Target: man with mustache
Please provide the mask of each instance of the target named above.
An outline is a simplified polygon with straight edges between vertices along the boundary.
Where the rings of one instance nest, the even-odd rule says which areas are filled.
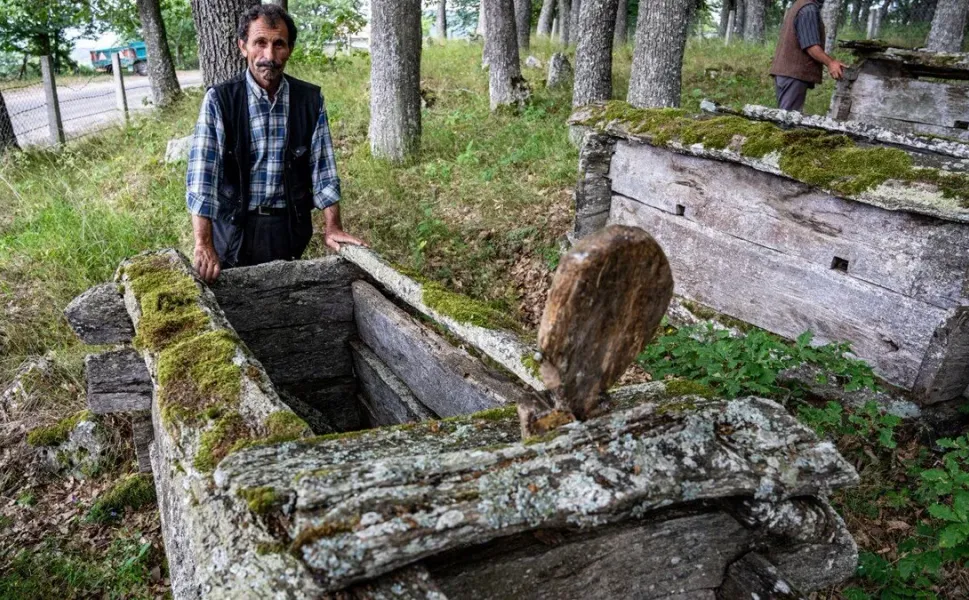
[[[822,65],[826,67],[833,78],[837,80],[842,78],[845,65],[824,52],[825,29],[821,16],[821,6],[825,0],[797,0],[787,13],[782,26],[770,72],[775,79],[775,92],[779,108],[794,111],[802,111],[805,102],[807,90],[822,82]]]
[[[323,209],[325,221],[325,245],[337,251],[342,243],[363,245],[362,241],[343,231],[339,211],[341,192],[326,112],[320,88],[282,73],[298,36],[295,24],[287,12],[275,4],[253,6],[241,17],[237,43],[248,64],[245,73],[209,89],[203,101],[189,157],[186,200],[192,218],[195,241],[194,266],[206,282],[215,281],[222,269],[300,258],[312,236],[312,208]]]

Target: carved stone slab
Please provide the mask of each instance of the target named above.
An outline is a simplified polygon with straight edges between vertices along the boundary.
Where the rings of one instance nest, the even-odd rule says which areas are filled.
[[[93,345],[127,343],[134,337],[134,330],[120,291],[115,283],[104,283],[91,288],[75,298],[65,309],[65,315],[73,330],[84,343]]]
[[[90,410],[97,414],[104,414],[121,412],[145,411],[150,409],[152,398],[152,381],[144,360],[138,352],[130,348],[85,356],[87,387],[87,399]]]
[[[362,343],[354,341],[351,345],[355,367],[355,372],[361,386],[363,395],[362,401],[373,419],[372,425],[376,427],[420,421],[435,418],[434,414],[418,401],[402,381],[371,351]]]
[[[645,231],[636,227],[613,225],[583,239],[560,261],[549,292],[538,334],[539,344],[542,354],[541,374],[555,401],[556,408],[583,419],[594,412],[601,400],[601,394],[621,376],[654,333],[667,310],[673,291],[673,279],[668,260],[659,244]]]

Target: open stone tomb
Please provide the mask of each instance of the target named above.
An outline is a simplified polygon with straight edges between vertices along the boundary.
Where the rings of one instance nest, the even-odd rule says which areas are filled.
[[[682,599],[771,597],[794,598],[852,576],[858,559],[855,544],[825,497],[832,491],[857,483],[856,472],[835,450],[773,402],[755,398],[722,401],[678,394],[673,384],[655,383],[612,390],[607,413],[523,439],[518,411],[544,389],[533,370],[535,348],[510,332],[462,321],[425,303],[424,287],[362,248],[346,247],[339,256],[229,270],[211,288],[200,281],[184,257],[172,250],[142,255],[120,265],[116,281],[85,292],[66,311],[75,330],[86,342],[119,346],[88,360],[89,398],[94,411],[131,411],[148,424],[147,448],[156,485],[174,598],[613,598]]]
[[[580,109],[572,118],[573,126],[586,128],[580,156],[580,179],[576,192],[575,238],[581,238],[611,223],[642,227],[668,250],[679,297],[791,339],[808,330],[817,343],[849,341],[855,354],[872,365],[878,375],[934,409],[964,403],[969,383],[969,200],[965,195],[969,185],[969,146],[947,140],[930,140],[861,123],[841,122],[755,106],[745,107],[744,114],[690,116],[668,111],[638,111],[617,103]],[[810,171],[817,154],[836,151],[876,164],[891,161],[902,164],[897,180],[877,173],[866,188],[864,179],[834,179],[828,186],[810,180],[825,175],[823,167]],[[818,148],[804,156],[796,154],[812,144]]]

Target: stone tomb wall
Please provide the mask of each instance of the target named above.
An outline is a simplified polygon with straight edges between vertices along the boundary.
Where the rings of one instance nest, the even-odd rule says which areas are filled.
[[[793,597],[850,577],[857,563],[854,543],[825,498],[831,491],[857,483],[857,475],[838,453],[773,402],[754,398],[725,401],[670,396],[661,382],[613,392],[614,411],[590,421],[567,424],[540,438],[522,440],[515,404],[538,389],[513,373],[534,350],[507,332],[456,321],[424,304],[422,287],[363,249],[345,249],[340,257],[269,265],[227,273],[214,290],[199,281],[185,258],[171,250],[139,256],[120,266],[117,282],[80,296],[67,314],[84,339],[132,345],[90,358],[92,401],[106,408],[141,411],[151,424],[150,461],[156,484],[175,598],[325,598],[341,590],[356,598],[642,598],[653,599]],[[313,432],[355,414],[362,429],[318,435]],[[428,321],[490,360],[491,368],[421,322]],[[299,360],[285,362],[286,348]]]
[[[728,148],[713,148],[671,140],[657,143],[649,133],[638,134],[636,122],[602,120],[585,138],[580,160],[581,177],[576,193],[575,235],[580,237],[609,223],[642,226],[666,249],[673,269],[677,294],[725,314],[792,339],[810,329],[818,342],[845,341],[887,381],[913,392],[924,405],[960,398],[969,384],[969,210],[930,185],[889,182],[853,195],[832,192],[795,180],[783,172],[776,153],[754,158],[743,151],[744,136],[736,135]],[[954,156],[925,151],[927,159],[965,169],[957,154],[966,154],[961,145]],[[949,152],[951,144],[930,147]],[[588,112],[579,116],[586,124]]]

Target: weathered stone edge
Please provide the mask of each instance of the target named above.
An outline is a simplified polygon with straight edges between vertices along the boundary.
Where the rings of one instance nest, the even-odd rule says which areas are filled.
[[[399,272],[371,250],[357,246],[343,245],[340,251],[341,256],[355,264],[393,295],[418,311],[444,326],[459,338],[473,346],[514,374],[534,389],[540,391],[546,390],[544,384],[526,365],[538,350],[534,347],[526,344],[513,334],[505,330],[490,329],[458,321],[453,318],[432,309],[423,302],[423,286],[413,279]]]

